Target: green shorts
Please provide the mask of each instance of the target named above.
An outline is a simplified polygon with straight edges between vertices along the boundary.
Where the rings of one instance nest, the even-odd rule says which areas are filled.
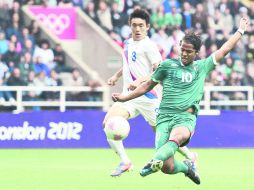
[[[166,143],[168,142],[170,134],[173,128],[179,127],[179,126],[183,127],[187,127],[189,131],[193,134],[196,126],[196,115],[187,112],[183,112],[181,113],[175,114],[159,115],[157,119],[156,132],[155,145],[156,149],[158,149]],[[189,143],[190,138],[188,141],[181,145],[182,146],[183,146]]]

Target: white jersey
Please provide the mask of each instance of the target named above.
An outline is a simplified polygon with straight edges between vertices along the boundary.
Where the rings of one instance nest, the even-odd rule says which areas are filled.
[[[154,63],[158,63],[162,61],[162,58],[158,48],[155,43],[151,41],[148,37],[143,38],[145,39],[138,41],[134,41],[131,37],[130,39],[125,41],[124,51],[122,56],[123,60],[123,93],[128,93],[128,89],[129,84],[136,80],[136,79],[147,76],[153,72],[152,67]],[[154,87],[154,89],[144,95],[145,96],[151,99],[157,98],[161,96],[161,94],[160,90],[156,90]]]

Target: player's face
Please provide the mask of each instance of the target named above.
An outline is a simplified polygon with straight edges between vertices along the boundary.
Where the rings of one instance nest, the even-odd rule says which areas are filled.
[[[181,49],[180,54],[182,63],[185,65],[187,65],[191,64],[194,60],[196,56],[198,53],[194,48],[194,46],[192,44],[188,43],[187,43],[184,41],[182,41],[180,45]]]
[[[146,24],[146,21],[140,18],[133,18],[130,23],[130,25],[132,32],[132,37],[134,41],[139,41],[145,38],[147,34],[147,32],[150,26],[149,24]]]

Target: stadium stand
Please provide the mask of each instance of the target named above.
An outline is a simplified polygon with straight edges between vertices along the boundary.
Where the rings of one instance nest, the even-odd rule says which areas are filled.
[[[151,15],[152,24],[150,32],[151,39],[155,41],[160,49],[163,58],[176,57],[178,53],[178,44],[185,30],[193,28],[202,34],[204,44],[200,51],[199,58],[205,57],[218,48],[237,28],[236,24],[241,16],[246,16],[250,18],[251,24],[242,41],[225,60],[225,64],[220,64],[207,80],[207,87],[202,105],[204,109],[238,109],[253,110],[254,58],[254,3],[250,1],[217,1],[205,0],[207,1],[193,0],[186,1],[178,0],[165,0],[161,1],[149,0],[140,1],[134,0],[123,1],[115,0],[64,1],[60,0],[16,0],[12,1],[2,0],[0,4],[0,54],[1,82],[3,90],[0,94],[0,110],[6,110],[6,106],[18,105],[20,111],[25,104],[29,105],[37,111],[36,103],[40,104],[38,100],[48,101],[57,100],[55,104],[63,110],[68,103],[63,103],[66,99],[76,101],[70,94],[75,88],[68,87],[75,74],[77,68],[83,78],[79,86],[85,86],[86,92],[80,92],[82,96],[77,96],[77,101],[82,101],[82,104],[75,103],[72,105],[87,105],[87,108],[100,108],[106,110],[110,103],[110,92],[121,90],[120,85],[110,89],[104,84],[108,77],[120,67],[120,55],[124,40],[130,36],[130,30],[128,26],[128,16],[135,8],[142,7],[147,8]],[[29,9],[31,5],[42,5],[46,7],[76,7],[77,19],[76,23],[77,33],[77,40],[60,40],[46,27],[37,21]],[[16,96],[26,89],[8,91],[8,85],[23,84],[36,87],[43,86],[51,92],[50,86],[58,86],[59,90],[57,94],[44,92],[40,95],[33,95],[26,92],[24,95]],[[53,105],[48,102],[39,106]],[[43,58],[52,56],[49,60],[41,60]],[[32,102],[28,103],[21,103],[25,100]],[[42,43],[49,47],[42,48]],[[94,102],[97,107],[90,106]],[[32,81],[30,76],[37,79]],[[46,72],[45,77],[41,72]],[[36,85],[33,81],[39,81]],[[13,82],[9,83],[11,78]]]

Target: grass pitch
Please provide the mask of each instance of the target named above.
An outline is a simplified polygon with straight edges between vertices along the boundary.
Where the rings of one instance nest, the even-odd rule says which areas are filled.
[[[151,149],[126,149],[134,164],[134,171],[125,173],[121,177],[113,178],[109,175],[119,162],[118,158],[111,149],[0,149],[1,156],[0,167],[0,190],[134,190],[228,190],[254,190],[254,149],[194,149],[199,155],[199,163],[198,167],[201,178],[201,185],[197,185],[192,182],[182,174],[170,175],[166,175],[160,172],[155,173],[143,178],[139,175],[139,171],[148,160],[149,160],[155,151]],[[180,159],[184,159],[180,156],[176,157]]]

